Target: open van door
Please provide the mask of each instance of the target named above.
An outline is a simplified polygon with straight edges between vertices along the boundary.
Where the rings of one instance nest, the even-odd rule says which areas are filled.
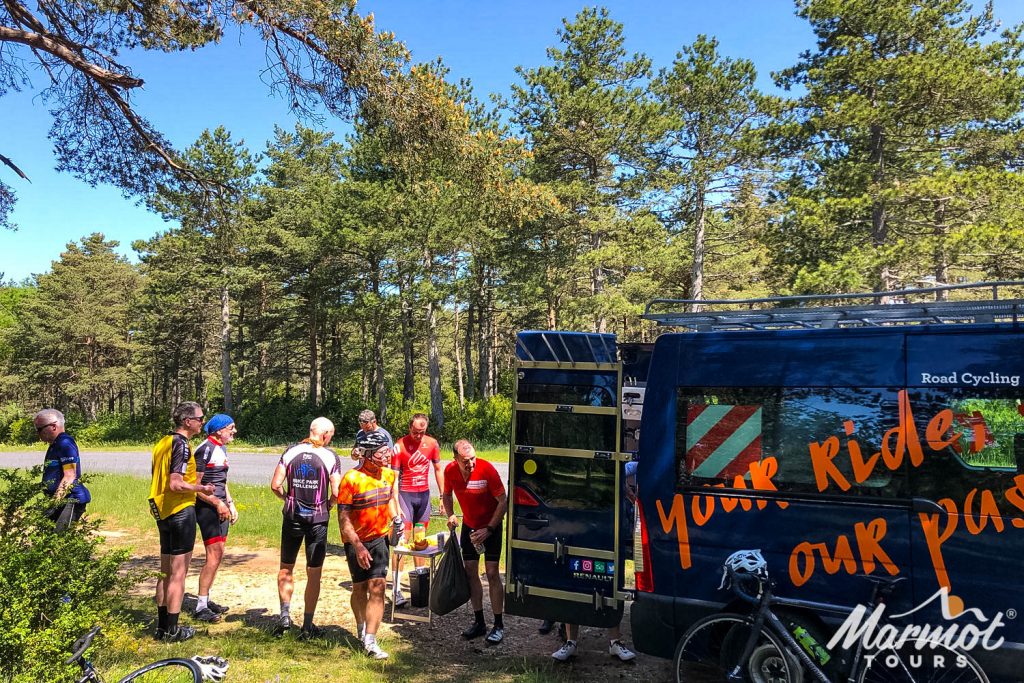
[[[618,624],[627,594],[622,591],[623,566],[620,560],[620,525],[624,464],[632,456],[622,451],[620,406],[622,371],[617,355],[614,335],[558,332],[522,332],[517,337],[516,380],[509,473],[510,496],[506,556],[507,613],[585,625],[608,627]]]

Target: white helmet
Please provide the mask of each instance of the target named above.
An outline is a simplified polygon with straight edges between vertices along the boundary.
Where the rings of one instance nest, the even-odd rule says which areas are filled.
[[[723,565],[723,574],[719,589],[725,588],[727,583],[730,569],[737,574],[751,575],[762,581],[768,581],[767,563],[759,549],[736,551],[728,557]]]
[[[192,659],[200,668],[202,672],[202,677],[204,681],[211,681],[218,682],[223,681],[226,675],[229,664],[226,660],[220,657],[212,656],[194,656]]]

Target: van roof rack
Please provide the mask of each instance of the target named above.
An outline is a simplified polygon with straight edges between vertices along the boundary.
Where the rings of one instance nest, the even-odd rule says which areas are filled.
[[[1012,322],[1017,323],[1024,319],[1024,281],[995,281],[880,292],[786,296],[731,300],[656,299],[647,304],[643,318],[664,326],[682,327],[694,331],[797,329],[861,327],[873,327],[897,325]],[[1018,298],[1000,298],[1000,288],[1005,293]],[[978,298],[982,292],[989,298]]]

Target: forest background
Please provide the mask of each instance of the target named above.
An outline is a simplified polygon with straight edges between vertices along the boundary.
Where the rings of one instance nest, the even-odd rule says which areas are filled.
[[[652,341],[660,331],[641,317],[646,302],[657,297],[704,299],[895,289],[972,281],[1024,278],[1024,128],[1024,77],[1020,26],[1000,27],[988,5],[975,8],[959,0],[797,0],[796,11],[817,41],[772,77],[782,96],[758,90],[756,64],[740,55],[723,55],[714,36],[699,36],[666,65],[625,49],[624,28],[607,10],[592,7],[564,20],[542,65],[519,67],[508,97],[482,99],[438,62],[400,65],[405,91],[365,76],[349,106],[354,132],[343,136],[303,125],[279,129],[260,151],[247,148],[225,126],[206,131],[180,154],[136,126],[149,157],[117,145],[117,128],[90,138],[69,124],[53,128],[60,167],[90,182],[111,183],[175,225],[133,245],[137,263],[116,252],[117,243],[97,233],[70,244],[48,272],[0,286],[0,443],[32,442],[31,412],[50,405],[68,413],[71,431],[86,443],[147,439],[167,428],[170,407],[182,399],[234,414],[247,441],[276,443],[292,440],[317,413],[354,426],[357,411],[373,407],[384,425],[399,433],[412,412],[428,412],[439,438],[508,442],[515,332],[528,328],[610,332],[627,341]],[[301,88],[326,98],[325,87],[285,69],[279,75],[294,108],[309,106]],[[12,165],[0,168],[0,223],[8,228],[17,182]],[[0,97],[19,83],[11,74],[28,58],[0,44]],[[85,107],[68,89],[50,94],[58,103]],[[0,28],[8,21],[13,1],[0,10]],[[380,34],[386,55],[393,37]]]

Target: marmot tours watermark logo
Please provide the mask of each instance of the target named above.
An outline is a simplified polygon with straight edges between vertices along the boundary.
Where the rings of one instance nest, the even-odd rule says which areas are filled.
[[[858,605],[826,644],[830,650],[840,644],[846,650],[860,643],[869,658],[871,653],[906,652],[909,647],[926,653],[930,650],[969,652],[976,649],[996,650],[1006,641],[998,632],[1005,625],[1005,620],[1017,617],[1014,609],[998,612],[990,618],[977,608],[963,608],[960,598],[950,595],[948,589],[943,587],[919,605],[908,611],[886,617],[886,603],[881,603],[873,608],[863,605]],[[910,622],[897,625],[889,622],[909,618],[938,600],[943,622],[926,624]],[[966,666],[966,660],[961,657],[941,665],[932,662],[932,666]]]

